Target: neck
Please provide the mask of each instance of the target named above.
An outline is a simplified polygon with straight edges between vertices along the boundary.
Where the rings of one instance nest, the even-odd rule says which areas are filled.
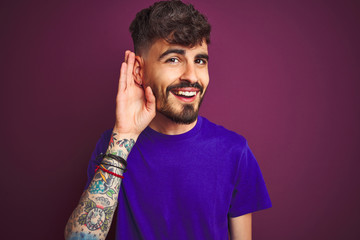
[[[168,135],[178,135],[189,131],[196,125],[197,121],[197,120],[190,124],[179,124],[174,122],[162,114],[158,112],[157,113],[155,117],[149,125],[149,127],[158,132]]]

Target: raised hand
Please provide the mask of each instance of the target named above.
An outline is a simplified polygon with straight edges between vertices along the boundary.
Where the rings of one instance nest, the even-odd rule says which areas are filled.
[[[125,51],[125,62],[122,63],[120,74],[118,91],[116,99],[116,120],[113,132],[122,135],[136,137],[144,130],[155,116],[155,97],[150,87],[149,86],[144,89],[143,87],[135,82],[134,73],[135,54],[130,51]]]
[[[101,169],[97,170],[87,190],[85,190],[79,204],[73,212],[66,226],[65,235],[65,239],[79,239],[84,237],[87,239],[105,239],[110,227],[111,221],[116,208],[121,179],[118,175],[123,175],[124,164],[108,157],[104,157],[100,165]],[[148,125],[155,116],[155,97],[150,87],[147,87],[144,91],[143,87],[135,82],[134,73],[135,53],[126,50],[125,57],[125,61],[121,67],[118,92],[116,99],[116,121],[107,152],[120,156],[126,160],[138,136]],[[100,190],[97,185],[107,186]],[[98,199],[106,199],[106,204],[102,201]],[[111,175],[108,171],[112,172]]]

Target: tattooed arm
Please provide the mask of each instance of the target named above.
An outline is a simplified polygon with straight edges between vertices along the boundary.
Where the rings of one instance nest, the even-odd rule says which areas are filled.
[[[121,182],[121,178],[112,175],[99,169],[92,180],[87,190],[83,194],[78,205],[71,216],[67,224],[65,232],[65,239],[105,239],[110,227],[111,223],[117,204],[117,200]],[[113,154],[120,156],[126,159],[135,142],[134,138],[124,138],[120,135],[114,132],[113,131],[107,152]],[[101,167],[117,174],[122,175],[123,171],[119,168],[126,168],[121,164],[113,159],[105,157],[101,163]]]
[[[125,57],[125,61],[121,67],[118,92],[116,99],[116,121],[107,151],[109,153],[120,156],[126,160],[139,135],[146,127],[155,116],[155,98],[150,87],[144,88],[137,83],[142,82],[142,75],[141,60],[139,56],[135,57],[134,53],[126,50]],[[84,239],[92,240],[105,239],[110,227],[113,216],[117,205],[117,201],[121,182],[121,178],[108,173],[107,170],[121,176],[125,166],[113,159],[105,157],[99,166],[105,170],[98,169],[89,186],[82,195],[79,203],[68,220],[65,230],[65,239]]]

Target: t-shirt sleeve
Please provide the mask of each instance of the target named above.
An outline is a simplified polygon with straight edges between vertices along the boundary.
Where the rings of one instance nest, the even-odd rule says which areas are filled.
[[[96,159],[99,154],[104,153],[106,152],[109,142],[112,129],[105,131],[101,136],[97,143],[95,148],[92,154],[88,165],[87,176],[88,176],[86,186],[85,184],[85,189],[87,189],[90,184],[90,183],[94,176],[96,167],[102,159]]]
[[[246,141],[245,147],[240,156],[238,167],[238,171],[236,176],[235,187],[232,196],[229,212],[229,217],[236,217],[242,215],[271,207],[272,205],[263,177],[258,164]]]

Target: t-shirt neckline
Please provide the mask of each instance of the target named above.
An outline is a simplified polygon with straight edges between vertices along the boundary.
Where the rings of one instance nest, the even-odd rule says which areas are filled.
[[[143,132],[147,135],[149,134],[150,135],[154,138],[156,138],[160,140],[173,141],[179,141],[188,139],[196,135],[199,131],[201,127],[202,123],[202,117],[200,116],[198,116],[196,125],[193,128],[186,132],[181,134],[175,135],[169,135],[158,132],[154,130],[148,126]]]

